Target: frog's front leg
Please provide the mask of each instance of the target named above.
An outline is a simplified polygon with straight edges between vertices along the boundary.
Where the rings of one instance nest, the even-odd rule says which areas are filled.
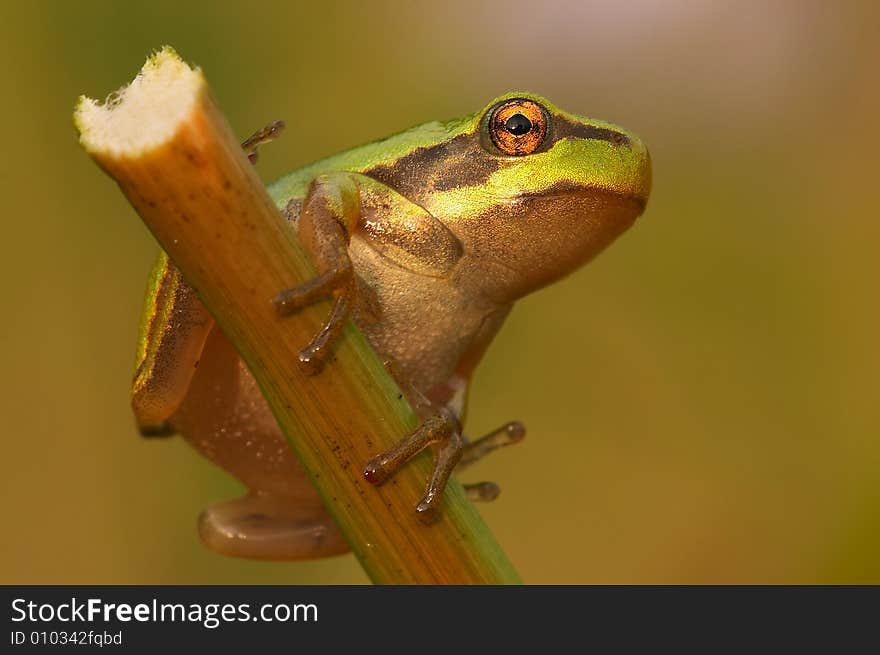
[[[456,416],[447,409],[443,409],[423,422],[417,430],[403,439],[390,449],[368,461],[364,470],[364,477],[373,484],[379,485],[386,481],[414,456],[430,445],[435,444],[438,448],[435,459],[434,469],[426,487],[425,494],[416,506],[416,512],[425,523],[433,522],[446,485],[451,474],[461,458],[464,446],[460,424]]]
[[[288,316],[322,299],[335,296],[333,309],[320,331],[300,353],[300,361],[307,372],[316,373],[320,371],[353,306],[360,284],[348,253],[349,242],[355,230],[361,229],[371,247],[390,263],[419,276],[442,276],[448,273],[462,255],[462,244],[443,224],[426,211],[389,187],[363,175],[342,172],[318,176],[312,183],[303,203],[298,222],[299,239],[312,257],[318,273],[315,278],[299,286],[280,292],[273,300],[279,315]]]
[[[299,359],[305,371],[314,375],[320,371],[350,312],[355,283],[353,268],[348,253],[348,241],[359,220],[360,206],[357,186],[348,174],[320,176],[314,181],[304,202],[298,224],[301,241],[312,257],[318,271],[317,277],[299,286],[281,292],[272,300],[280,316],[288,316],[324,298],[336,296],[333,309],[319,332],[299,353]]]
[[[460,425],[466,412],[470,378],[477,364],[508,313],[510,307],[502,307],[486,316],[468,348],[459,361],[457,370],[447,382],[433,389],[430,400],[409,384],[405,377],[392,367],[391,372],[420,415],[430,415],[438,406],[443,408],[438,415],[448,417],[442,430],[434,427],[434,434],[426,430],[427,422],[391,449],[375,457],[367,465],[363,475],[374,484],[381,484],[395,473],[412,457],[432,442],[441,442],[435,465],[435,473],[417,509],[426,519],[432,518],[446,482],[456,465],[461,469],[469,466],[486,455],[502,447],[517,443],[525,437],[525,427],[518,421],[510,422],[471,443],[462,437]],[[501,489],[492,481],[463,485],[468,496],[473,501],[491,501],[498,497]]]
[[[346,173],[320,175],[313,181],[300,212],[298,226],[301,241],[314,260],[318,274],[313,280],[278,294],[273,301],[279,314],[285,317],[323,298],[336,296],[332,311],[321,330],[300,353],[300,361],[311,374],[319,371],[351,310],[359,285],[348,251],[349,240],[356,229],[362,229],[370,246],[392,264],[410,271],[413,275],[442,276],[451,270],[462,254],[461,244],[448,229],[425,210],[390,188],[362,175]],[[418,429],[394,448],[368,464],[367,477],[374,483],[381,483],[414,455],[429,445],[437,445],[436,463],[424,496],[415,509],[427,521],[433,517],[449,476],[462,455],[464,442],[456,412],[429,404],[422,416],[426,419]]]

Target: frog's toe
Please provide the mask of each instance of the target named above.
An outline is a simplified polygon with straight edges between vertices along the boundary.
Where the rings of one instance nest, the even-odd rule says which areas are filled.
[[[459,466],[459,470],[466,468],[482,458],[500,448],[518,443],[524,439],[526,432],[525,427],[520,421],[512,421],[465,446]]]
[[[294,314],[311,305],[321,300],[331,297],[333,293],[348,286],[352,278],[351,264],[346,264],[326,271],[312,279],[298,286],[282,290],[271,300],[279,316],[285,317]]]
[[[313,375],[319,373],[322,369],[330,354],[334,345],[338,339],[351,310],[351,302],[353,293],[353,285],[349,284],[342,291],[336,299],[331,312],[324,325],[307,346],[300,351],[299,356],[300,367],[306,374]]]
[[[500,494],[500,488],[496,483],[488,481],[464,485],[463,486],[468,497],[471,501],[480,502],[490,502],[496,500]]]
[[[301,500],[253,492],[239,499],[216,504],[203,511],[198,520],[198,529],[201,540],[209,548],[223,555],[264,560],[288,560],[311,559],[340,554],[348,551],[348,546],[337,526],[321,506],[303,505]]]
[[[390,449],[374,457],[367,462],[363,471],[364,479],[375,485],[381,485],[397,472],[413,457],[431,444],[438,445],[433,472],[428,482],[424,495],[415,508],[416,514],[424,523],[429,524],[436,520],[439,506],[449,477],[461,457],[464,445],[460,431],[461,427],[456,417],[449,411],[443,410],[423,421],[418,429],[403,439]]]
[[[356,285],[350,266],[325,273],[298,287],[282,291],[272,300],[280,316],[288,316],[321,299],[336,294],[335,300],[330,314],[321,329],[299,353],[300,368],[307,374],[312,375],[320,372],[341,332],[350,313]]]

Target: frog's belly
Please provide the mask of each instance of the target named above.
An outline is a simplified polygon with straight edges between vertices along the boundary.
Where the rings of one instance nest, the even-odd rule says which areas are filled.
[[[382,356],[389,358],[410,384],[425,393],[449,380],[484,321],[497,308],[486,301],[455,286],[450,277],[429,277],[406,270],[391,262],[370,247],[357,233],[350,242],[349,253],[356,271],[373,293],[379,312],[377,319],[370,319],[369,301],[359,298],[354,311],[356,322],[376,351]]]

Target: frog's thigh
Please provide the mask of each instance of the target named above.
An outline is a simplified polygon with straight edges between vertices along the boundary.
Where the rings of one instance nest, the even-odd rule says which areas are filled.
[[[145,436],[171,434],[167,421],[185,398],[208,336],[214,324],[213,319],[192,288],[183,279],[179,272],[163,253],[157,263],[157,281],[151,297],[152,313],[141,328],[141,358],[137,366],[132,386],[131,401],[138,427]]]
[[[200,537],[206,546],[222,555],[265,560],[290,560],[311,559],[341,554],[348,551],[348,545],[333,520],[320,505],[306,506],[298,499],[257,492],[252,492],[242,498],[213,505],[201,514],[198,524]]]

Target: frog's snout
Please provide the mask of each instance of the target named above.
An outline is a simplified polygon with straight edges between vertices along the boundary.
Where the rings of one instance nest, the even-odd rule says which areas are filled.
[[[631,194],[639,208],[638,216],[642,214],[645,210],[652,186],[652,165],[650,153],[642,141],[632,134],[627,134],[629,151],[628,156],[631,160],[630,171],[631,178],[628,184],[631,190]]]
[[[565,162],[562,168],[572,171],[575,184],[602,194],[609,193],[626,207],[625,213],[631,221],[644,212],[652,187],[652,164],[649,152],[643,141],[636,135],[622,128],[606,123],[599,125],[591,125],[585,121],[580,129],[581,139],[563,140],[556,145],[560,150],[560,160]]]
[[[643,150],[642,166],[641,166],[643,185],[643,191],[641,198],[642,210],[644,211],[649,197],[652,185],[652,165],[650,153],[646,147],[642,146]]]

